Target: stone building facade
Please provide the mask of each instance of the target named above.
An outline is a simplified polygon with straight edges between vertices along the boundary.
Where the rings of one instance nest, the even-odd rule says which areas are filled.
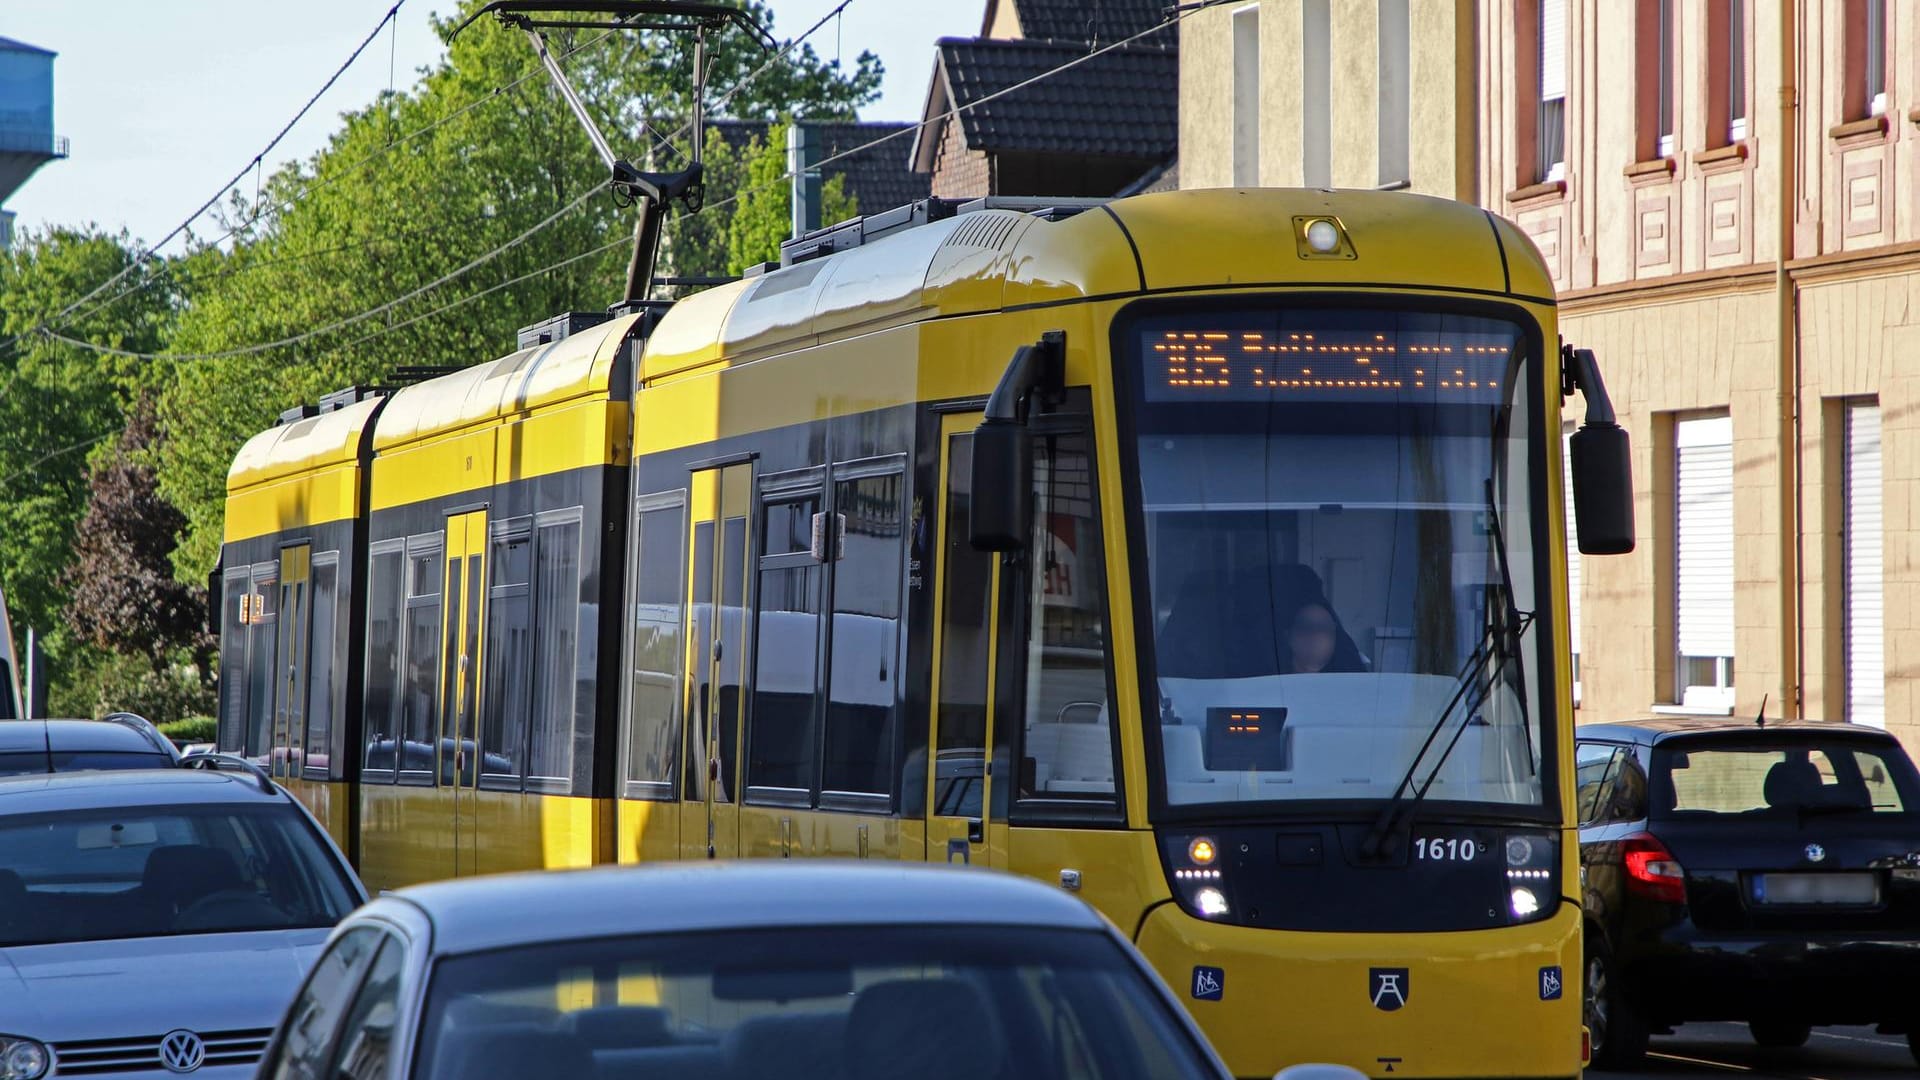
[[[1602,720],[1665,711],[1801,717],[1883,724],[1920,752],[1920,155],[1920,5],[1870,0],[1265,0],[1198,11],[1181,24],[1180,182],[1186,187],[1246,184],[1400,188],[1473,202],[1515,220],[1535,241],[1560,290],[1563,338],[1596,350],[1633,443],[1639,546],[1630,557],[1582,559],[1575,568],[1581,719]]]

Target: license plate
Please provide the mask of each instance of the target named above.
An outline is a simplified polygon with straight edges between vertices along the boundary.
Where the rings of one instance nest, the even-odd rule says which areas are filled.
[[[1870,872],[1834,872],[1830,873],[1778,873],[1757,875],[1753,888],[1755,900],[1763,904],[1794,905],[1839,904],[1869,905],[1879,902],[1878,876]]]

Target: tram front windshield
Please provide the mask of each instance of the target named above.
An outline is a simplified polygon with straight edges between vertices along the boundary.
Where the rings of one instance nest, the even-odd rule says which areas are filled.
[[[1551,761],[1547,612],[1540,605],[1545,533],[1537,332],[1514,321],[1429,311],[1276,305],[1270,307],[1189,305],[1134,320],[1120,334],[1131,392],[1130,431],[1146,550],[1134,570],[1145,575],[1152,620],[1142,620],[1142,662],[1153,665],[1148,729],[1158,734],[1165,802],[1175,808],[1222,804],[1374,803],[1425,788],[1424,805],[1471,804],[1481,812],[1541,808],[1549,791],[1542,760]]]

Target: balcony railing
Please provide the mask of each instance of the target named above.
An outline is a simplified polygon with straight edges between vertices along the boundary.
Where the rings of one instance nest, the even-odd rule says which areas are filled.
[[[60,159],[69,156],[70,142],[68,137],[55,135],[48,130],[5,126],[0,126],[0,152],[31,153],[47,154]]]

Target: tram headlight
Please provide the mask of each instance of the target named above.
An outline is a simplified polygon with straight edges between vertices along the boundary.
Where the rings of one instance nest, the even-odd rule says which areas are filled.
[[[1535,921],[1551,914],[1558,902],[1558,841],[1551,833],[1516,832],[1508,835],[1505,841],[1506,880],[1510,919],[1514,924]]]
[[[1187,834],[1162,837],[1162,845],[1175,898],[1189,914],[1206,919],[1225,919],[1233,907],[1229,900],[1230,890],[1225,879],[1224,851],[1215,836]]]
[[[36,1080],[45,1075],[50,1064],[50,1055],[46,1046],[36,1040],[0,1034],[0,1080]]]

